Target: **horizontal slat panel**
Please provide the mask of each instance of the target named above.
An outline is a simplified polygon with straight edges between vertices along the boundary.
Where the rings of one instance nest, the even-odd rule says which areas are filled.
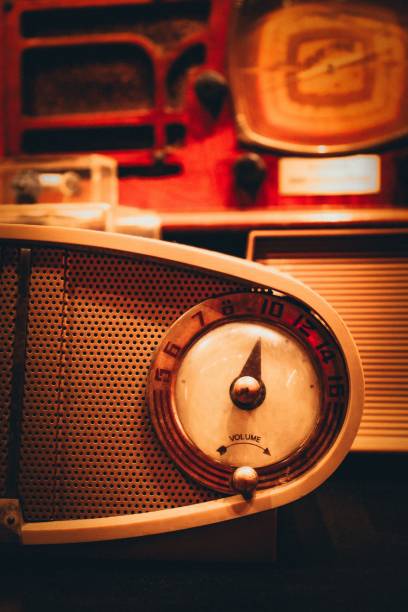
[[[376,400],[368,399],[365,403],[365,415],[370,414],[370,410],[377,411],[377,405],[384,405],[385,397],[387,402],[387,412],[390,413],[393,411],[397,414],[399,410],[400,411],[408,416],[408,413],[405,408],[406,406],[408,396],[407,392],[400,397],[390,397],[390,395],[379,395],[375,394]]]
[[[403,352],[407,350],[408,346],[408,340],[402,339],[393,339],[391,343],[389,339],[383,338],[375,338],[375,345],[372,338],[366,338],[360,336],[359,340],[360,354],[362,354],[364,350],[367,350],[366,347],[371,347],[375,346],[375,350],[380,350],[385,347],[391,351],[399,351]]]
[[[366,391],[369,390],[373,394],[378,395],[382,393],[386,396],[392,395],[392,393],[399,396],[408,394],[408,382],[404,383],[401,383],[397,385],[392,382],[385,381],[380,383],[366,379],[365,385]]]
[[[334,262],[336,265],[334,272],[335,273],[341,270],[349,270],[352,266],[354,271],[367,270],[371,275],[375,275],[374,264],[379,271],[391,269],[398,270],[406,266],[407,257],[395,258],[383,258],[379,257],[363,258],[353,257],[349,258],[341,257],[324,257],[314,258],[306,256],[301,258],[283,256],[279,258],[269,258],[271,259],[261,260],[269,265],[274,265],[281,268],[282,264],[295,265],[301,267],[302,265],[309,270],[316,269],[320,270],[325,266],[332,266]]]
[[[378,405],[377,409],[379,414],[374,418],[365,415],[364,424],[365,427],[373,423],[377,423],[384,422],[390,424],[390,418],[392,421],[391,426],[397,423],[403,425],[408,426],[408,419],[405,417],[400,415],[396,415],[394,411],[389,411],[387,406],[382,406]]]
[[[360,450],[408,450],[408,257],[331,257],[313,258],[284,255],[286,257],[264,260],[264,262],[298,278],[322,295],[340,314],[349,328],[358,346],[362,360],[366,383],[366,399],[361,427],[353,448]]]
[[[388,363],[395,363],[399,365],[408,363],[408,359],[406,355],[401,354],[397,353],[393,355],[389,353],[384,353],[379,352],[374,356],[367,354],[367,350],[366,352],[361,351],[360,354],[362,359],[364,363],[369,363],[382,365]]]

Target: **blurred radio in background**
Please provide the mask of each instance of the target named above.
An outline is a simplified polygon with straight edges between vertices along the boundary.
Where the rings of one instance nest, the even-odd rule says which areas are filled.
[[[385,3],[293,3],[257,0],[132,1],[80,0],[55,2],[24,0],[4,5],[3,33],[3,132],[0,142],[3,155],[56,155],[100,152],[114,157],[119,164],[119,203],[162,212],[163,227],[182,229],[201,225],[236,226],[270,223],[267,213],[295,210],[403,208],[407,198],[407,71],[406,67],[408,10],[397,0]]]

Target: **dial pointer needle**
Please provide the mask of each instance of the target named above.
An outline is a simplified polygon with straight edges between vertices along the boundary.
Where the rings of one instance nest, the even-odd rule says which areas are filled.
[[[244,365],[239,377],[247,376],[251,376],[257,380],[257,381],[261,382],[261,338],[258,338],[247,360]]]

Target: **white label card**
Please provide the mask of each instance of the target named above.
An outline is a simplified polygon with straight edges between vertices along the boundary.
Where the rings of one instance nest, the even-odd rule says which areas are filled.
[[[279,194],[284,195],[338,195],[371,194],[380,192],[380,157],[376,155],[353,155],[353,156],[318,159],[300,158],[283,158],[279,160]]]

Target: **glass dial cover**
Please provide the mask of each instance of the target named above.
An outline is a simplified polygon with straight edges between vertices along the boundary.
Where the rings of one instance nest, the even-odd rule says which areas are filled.
[[[196,341],[186,353],[180,365],[175,386],[175,402],[182,427],[191,440],[209,457],[232,466],[245,466],[260,467],[283,460],[301,446],[314,431],[320,411],[320,382],[315,368],[305,347],[292,335],[279,328],[248,321],[237,321],[218,326]],[[254,346],[260,340],[261,363],[260,374],[266,390],[263,401],[252,409],[242,408],[233,401],[227,381],[234,381],[240,373]]]

